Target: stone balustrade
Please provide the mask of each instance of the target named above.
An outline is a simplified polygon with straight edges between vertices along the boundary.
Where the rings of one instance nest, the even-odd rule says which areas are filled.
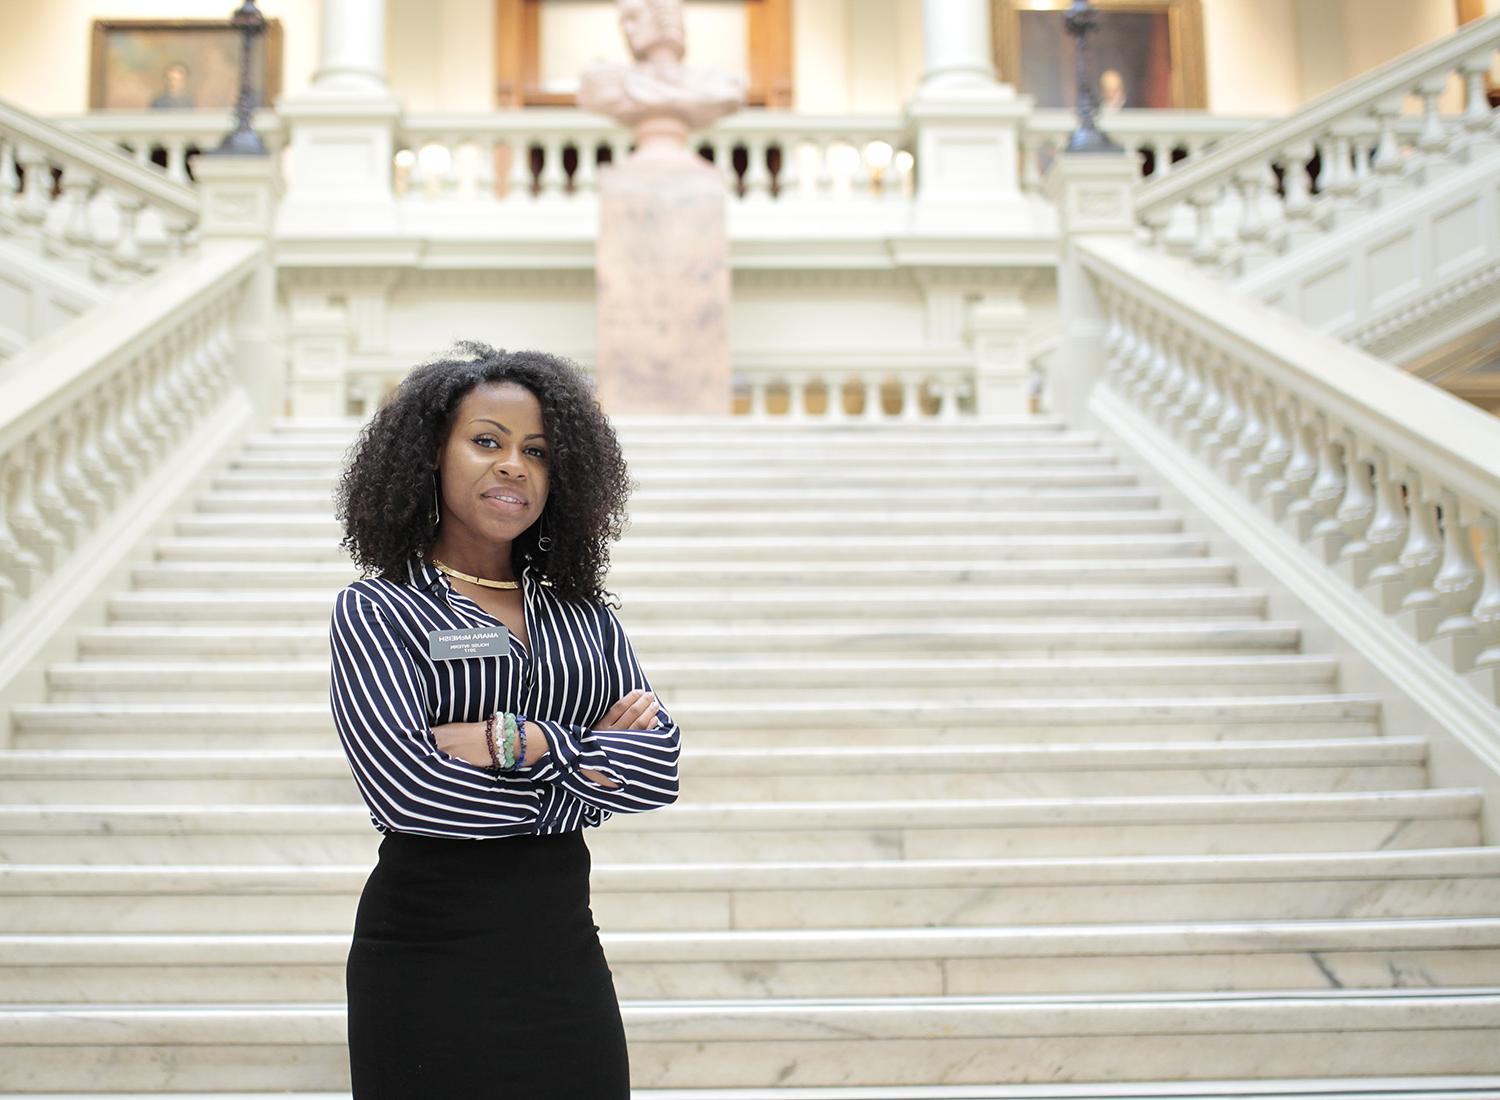
[[[1127,109],[1106,113],[1097,122],[1110,138],[1132,155],[1142,180],[1164,178],[1183,163],[1216,149],[1221,143],[1269,121],[1264,117],[1210,114],[1204,111]],[[1023,189],[1039,193],[1053,158],[1064,149],[1077,125],[1076,114],[1066,109],[1039,109],[1028,115],[1021,140]]]
[[[392,183],[397,194],[433,203],[458,198],[510,202],[584,200],[593,196],[599,166],[624,159],[632,147],[629,131],[593,113],[566,108],[536,108],[475,115],[407,115],[400,124]],[[744,202],[793,201],[855,203],[911,197],[914,164],[907,127],[898,116],[821,116],[782,111],[745,111],[699,133],[693,144],[721,170],[731,198]]]
[[[896,357],[887,363],[833,363],[837,356],[822,354],[810,361],[793,365],[774,357],[741,356],[734,362],[735,391],[732,411],[748,419],[826,422],[958,421],[976,415],[976,371],[969,356],[930,354],[923,359]],[[348,373],[349,413],[369,417],[401,380],[410,366],[394,364],[351,364]],[[592,369],[585,355],[573,357],[586,369]]]
[[[168,285],[156,286],[144,299],[102,307],[112,315],[93,317],[89,331],[72,330],[69,339],[31,350],[0,381],[0,624],[74,563],[92,541],[109,534],[148,480],[162,472],[187,434],[200,429],[238,383],[232,325],[241,300],[264,259],[263,245],[232,241],[185,259],[175,267]]]
[[[1180,447],[1213,469],[1224,490],[1266,512],[1326,573],[1326,581],[1351,587],[1369,600],[1393,629],[1415,641],[1435,666],[1468,681],[1491,706],[1500,701],[1500,421],[1452,396],[1290,320],[1268,324],[1264,309],[1225,295],[1189,292],[1193,275],[1123,239],[1079,241],[1077,259],[1092,282],[1105,325],[1102,384]],[[1493,750],[1500,749],[1493,710],[1487,712]]]
[[[103,284],[131,281],[190,249],[199,214],[199,199],[190,188],[131,162],[94,141],[45,124],[15,107],[0,101],[0,236],[30,243],[44,257],[76,261],[86,275]]]
[[[1500,143],[1500,115],[1489,106],[1484,83],[1500,46],[1500,14],[1475,21],[1454,34],[1405,55],[1323,95],[1287,117],[1221,143],[1215,151],[1145,181],[1135,199],[1136,216],[1156,248],[1189,256],[1199,267],[1233,276],[1245,275],[1266,260],[1317,239],[1352,219],[1384,206],[1478,158],[1491,155]],[[1462,90],[1463,109],[1444,114],[1441,102],[1455,81]]]

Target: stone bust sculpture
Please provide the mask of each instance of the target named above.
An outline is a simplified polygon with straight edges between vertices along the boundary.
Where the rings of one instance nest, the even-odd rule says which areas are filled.
[[[630,66],[598,61],[585,67],[580,74],[578,102],[581,107],[613,118],[636,129],[638,152],[648,154],[664,144],[684,148],[687,133],[706,126],[743,106],[747,89],[743,78],[712,69],[683,66],[685,38],[680,0],[616,0],[621,28],[636,63]]]

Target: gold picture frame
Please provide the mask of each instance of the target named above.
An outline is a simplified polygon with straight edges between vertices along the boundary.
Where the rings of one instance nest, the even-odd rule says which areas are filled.
[[[241,56],[241,33],[229,20],[171,19],[93,19],[91,26],[89,110],[232,109],[238,100]],[[267,19],[264,33],[258,36],[250,55],[257,106],[273,106],[281,92],[282,59],[282,25],[279,19]]]
[[[1099,32],[1091,38],[1098,73],[1115,68],[1125,89],[1124,106],[1173,109],[1200,109],[1208,107],[1201,0],[1093,0],[1100,17]],[[1002,79],[1035,98],[1038,107],[1073,107],[1075,98],[1072,43],[1063,30],[1062,17],[1070,6],[1069,0],[992,0],[993,59]],[[1150,45],[1164,41],[1168,47],[1167,67]],[[1023,38],[1028,46],[1023,61]],[[1130,99],[1133,85],[1137,101]]]

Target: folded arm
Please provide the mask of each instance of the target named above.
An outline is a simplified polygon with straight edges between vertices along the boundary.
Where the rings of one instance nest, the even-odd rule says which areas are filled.
[[[373,815],[395,830],[432,836],[483,838],[534,834],[549,799],[531,778],[500,775],[439,751],[426,715],[417,666],[376,599],[348,587],[336,597],[330,624],[331,671],[330,693],[333,718],[355,780]]]

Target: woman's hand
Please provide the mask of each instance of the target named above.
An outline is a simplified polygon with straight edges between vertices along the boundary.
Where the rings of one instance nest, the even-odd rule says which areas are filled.
[[[433,726],[432,730],[438,749],[449,755],[482,767],[490,768],[492,764],[484,732],[484,722],[456,722]]]
[[[660,708],[654,694],[640,689],[634,689],[614,704],[610,709],[592,728],[596,730],[625,729],[651,729],[657,727],[657,713]]]

